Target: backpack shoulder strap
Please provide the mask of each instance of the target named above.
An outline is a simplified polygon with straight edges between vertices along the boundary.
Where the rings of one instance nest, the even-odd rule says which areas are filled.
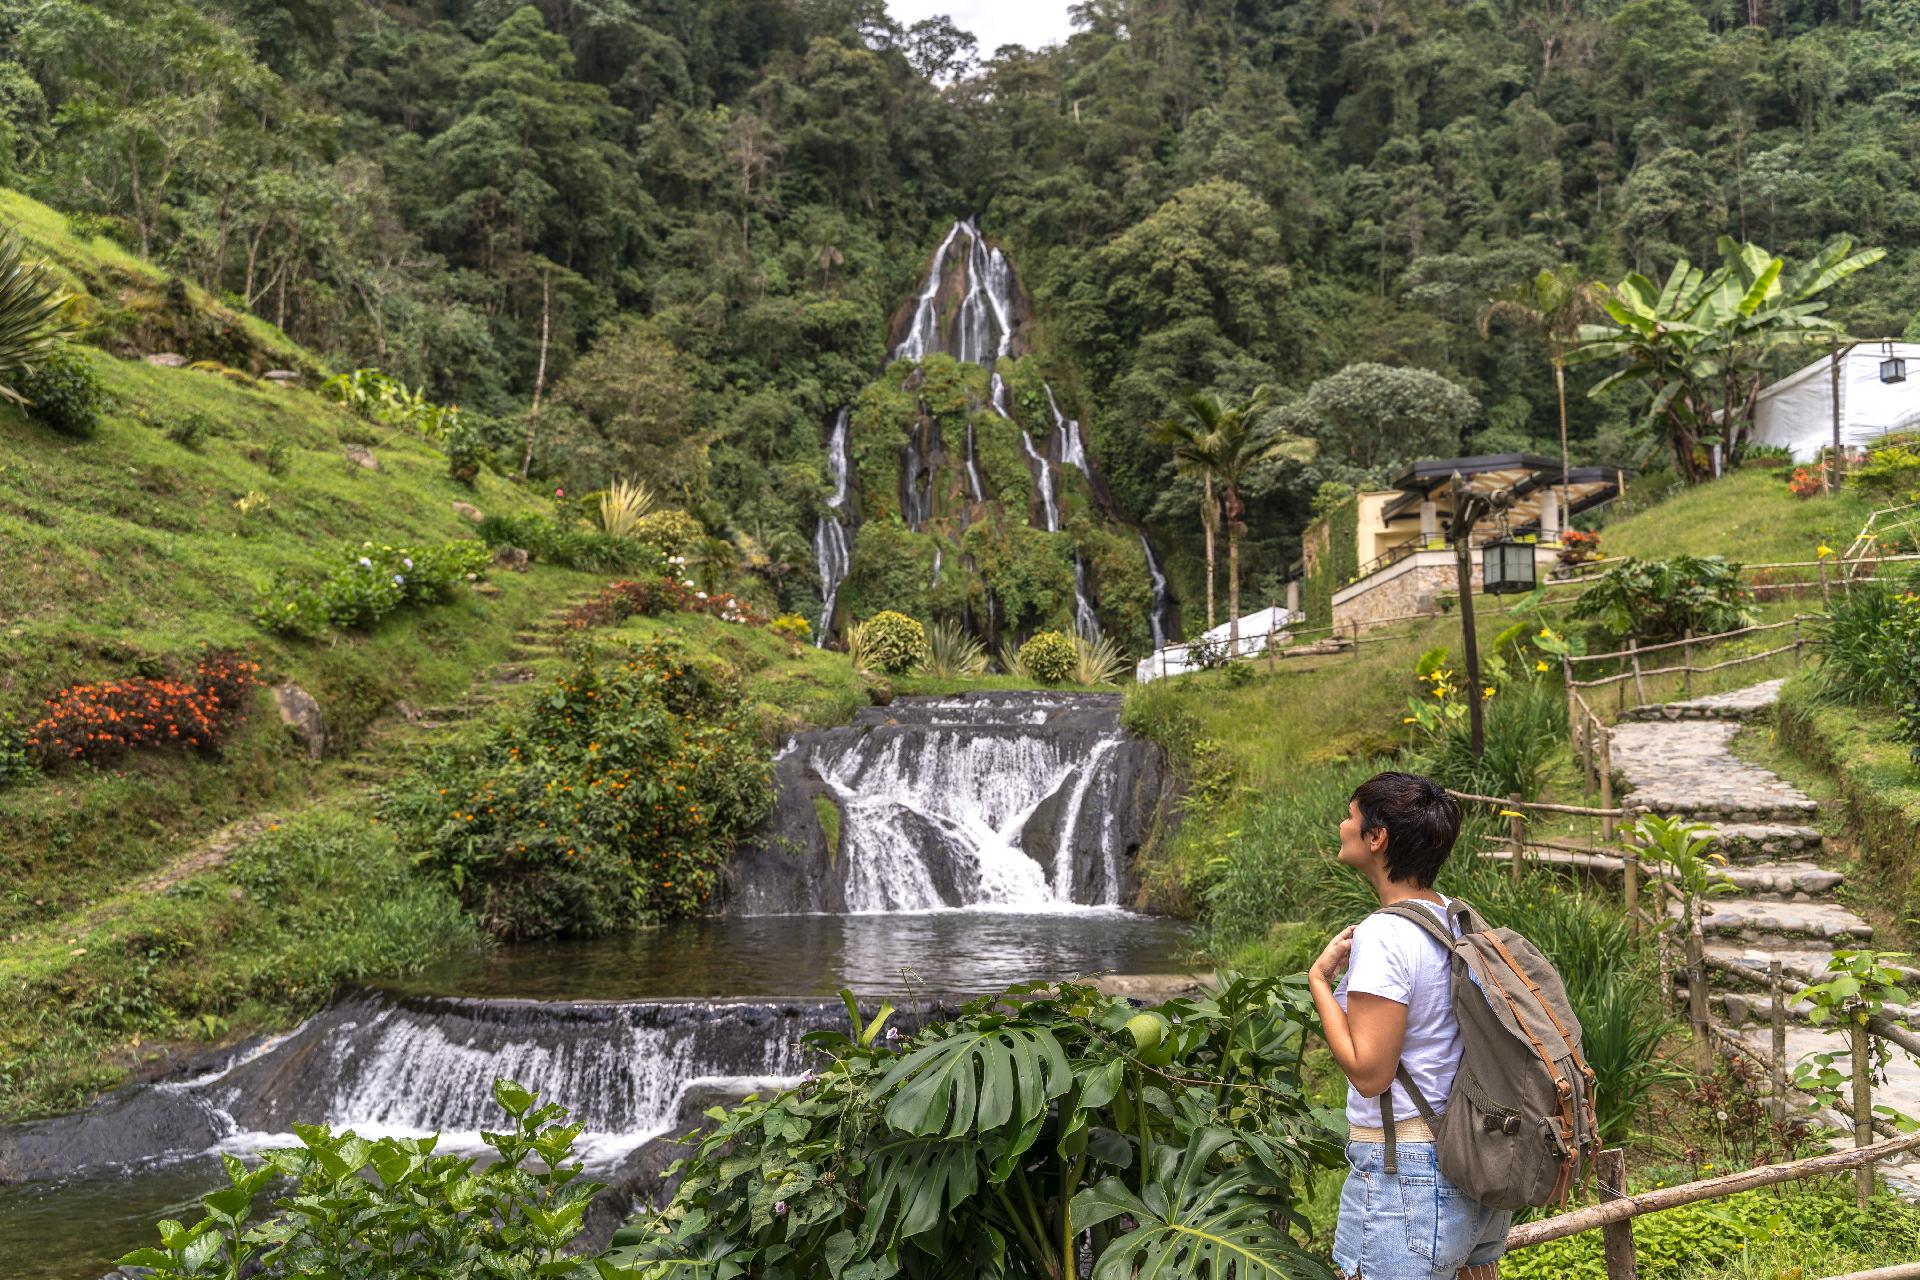
[[[1392,916],[1411,921],[1421,927],[1451,954],[1456,939],[1447,926],[1436,917],[1433,912],[1411,901],[1403,901],[1379,909],[1375,914]]]

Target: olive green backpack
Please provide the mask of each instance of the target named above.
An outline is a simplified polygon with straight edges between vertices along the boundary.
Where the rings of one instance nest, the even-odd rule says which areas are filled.
[[[1458,938],[1429,909],[1402,901],[1380,911],[1415,922],[1446,948],[1450,957],[1452,1004],[1460,1029],[1463,1054],[1444,1113],[1437,1114],[1402,1067],[1397,1077],[1433,1131],[1439,1168],[1461,1190],[1489,1208],[1510,1209],[1564,1202],[1598,1146],[1593,1106],[1594,1076],[1581,1055],[1581,1030],[1557,971],[1527,939],[1510,929],[1490,929],[1466,903],[1452,903],[1447,917],[1460,931]],[[1387,1174],[1397,1173],[1391,1088],[1381,1096]]]

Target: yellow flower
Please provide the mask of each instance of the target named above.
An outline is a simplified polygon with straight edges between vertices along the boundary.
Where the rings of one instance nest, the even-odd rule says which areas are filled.
[[[1547,639],[1552,639],[1554,634],[1550,627],[1543,626],[1538,638]]]
[[[1488,698],[1495,696],[1496,692],[1496,688],[1490,685],[1485,687],[1484,692],[1484,696]]]
[[[1549,664],[1543,660],[1536,661],[1536,672],[1545,672],[1549,670]]]
[[[1816,553],[1818,558],[1823,559],[1829,558],[1835,554],[1833,549],[1823,543],[1818,548]]]
[[[1402,724],[1410,724],[1417,723],[1417,717],[1408,716],[1410,717],[1403,717]]]
[[[1499,816],[1511,818],[1520,818],[1525,816],[1522,812],[1504,808],[1499,811]]]

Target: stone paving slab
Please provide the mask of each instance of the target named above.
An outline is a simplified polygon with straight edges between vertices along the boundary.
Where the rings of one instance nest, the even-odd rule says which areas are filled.
[[[1791,854],[1803,854],[1817,851],[1824,846],[1823,834],[1815,827],[1800,824],[1728,823],[1709,824],[1718,838],[1716,851],[1731,859],[1774,859]]]
[[[1744,721],[1763,717],[1772,707],[1785,681],[1781,678],[1725,693],[1672,702],[1639,705],[1628,709],[1624,714],[1625,719],[1640,721],[1670,721],[1704,719],[1718,719]]]
[[[1763,897],[1730,896],[1711,898],[1701,921],[1702,932],[1711,935],[1746,935],[1777,934],[1833,940],[1866,941],[1872,937],[1872,925],[1836,902],[1815,900],[1800,901]],[[1681,910],[1677,902],[1669,904],[1669,916],[1677,919]]]
[[[1630,722],[1612,729],[1611,756],[1614,771],[1630,792],[1627,803],[1661,812],[1723,815],[1730,823],[1749,824],[1780,818],[1811,818],[1819,810],[1816,802],[1769,770],[1734,757],[1729,745],[1741,725],[1726,721]]]
[[[1791,896],[1796,895],[1816,896],[1828,893],[1845,880],[1845,873],[1827,869],[1806,861],[1791,861],[1732,865],[1725,869],[1722,877],[1745,893]]]

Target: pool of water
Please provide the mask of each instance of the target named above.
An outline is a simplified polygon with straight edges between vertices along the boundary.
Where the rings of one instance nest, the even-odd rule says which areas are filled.
[[[1118,973],[1180,972],[1191,934],[1188,923],[1104,908],[1043,914],[967,910],[865,915],[768,916],[683,922],[601,939],[508,946],[462,956],[404,984],[408,991],[481,997],[562,1000],[830,996],[845,987],[863,995],[898,996],[914,992],[980,993],[1023,981]]]
[[[202,1157],[165,1166],[56,1182],[0,1188],[0,1272],[13,1280],[94,1280],[113,1271],[115,1261],[134,1249],[158,1244],[157,1222],[165,1217],[194,1223],[204,1214],[198,1198],[226,1181],[217,1160]]]

